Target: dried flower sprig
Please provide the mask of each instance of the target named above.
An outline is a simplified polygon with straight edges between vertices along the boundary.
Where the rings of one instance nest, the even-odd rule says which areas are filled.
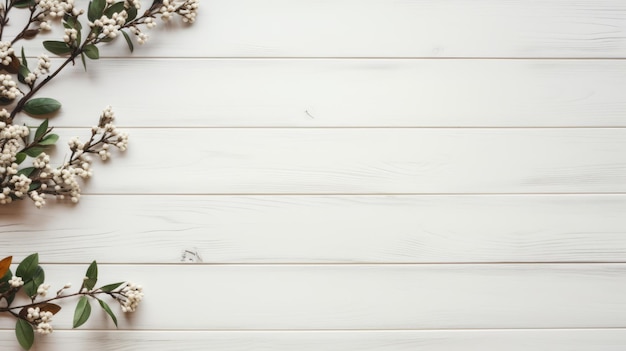
[[[26,351],[33,346],[35,332],[42,334],[50,334],[53,330],[51,318],[61,310],[61,306],[53,303],[58,300],[70,298],[79,298],[74,313],[73,328],[77,328],[85,323],[91,315],[91,301],[95,299],[117,327],[117,318],[111,307],[102,299],[107,297],[115,301],[120,305],[122,312],[134,312],[143,298],[143,288],[139,285],[128,282],[122,282],[96,287],[98,276],[98,267],[96,261],[91,262],[77,292],[71,293],[67,292],[71,287],[70,283],[66,284],[58,290],[54,296],[46,298],[50,285],[45,283],[45,274],[43,269],[39,264],[39,255],[35,253],[27,257],[18,265],[14,275],[10,269],[13,257],[6,257],[0,261],[0,313],[8,313],[17,319],[15,330],[18,342]],[[16,297],[21,294],[28,298],[31,302],[13,305]]]
[[[79,181],[92,175],[90,153],[105,161],[111,156],[110,149],[127,150],[128,136],[113,125],[114,116],[110,106],[104,110],[97,125],[93,127],[90,139],[84,143],[74,137],[69,143],[71,154],[68,160],[59,166],[52,167],[45,151],[59,139],[58,135],[53,134],[46,118],[39,126],[28,127],[14,124],[16,118],[21,112],[36,116],[45,116],[57,112],[62,106],[56,99],[34,96],[66,67],[80,57],[83,67],[87,70],[87,59],[96,60],[100,58],[99,45],[115,40],[120,34],[124,37],[130,51],[134,50],[132,36],[138,44],[143,44],[149,37],[142,28],[155,28],[158,18],[168,22],[175,15],[181,16],[183,22],[191,23],[195,22],[199,0],[155,0],[143,14],[139,14],[141,0],[91,0],[86,10],[77,8],[73,0],[5,0],[3,5],[0,0],[0,104],[8,108],[0,108],[0,204],[7,204],[19,199],[30,197],[38,208],[44,206],[47,195],[70,199],[73,203],[79,201],[81,191]],[[53,71],[51,59],[45,53],[39,56],[36,68],[30,69],[22,47],[20,59],[16,56],[14,45],[21,40],[34,38],[42,32],[49,31],[55,22],[60,22],[64,29],[62,40],[57,41],[51,40],[43,41],[43,47],[50,53],[67,58]],[[20,32],[9,41],[3,41],[3,35],[12,9],[24,9],[30,12],[28,19]],[[26,158],[32,158],[33,167],[21,167]],[[86,13],[87,21],[83,18]]]

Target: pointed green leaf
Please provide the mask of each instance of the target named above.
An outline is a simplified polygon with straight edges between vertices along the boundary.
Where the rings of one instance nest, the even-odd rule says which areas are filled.
[[[20,67],[18,71],[18,81],[24,84],[27,84],[25,80],[26,77],[31,73],[29,69],[25,66],[24,65],[20,65]]]
[[[13,6],[17,8],[27,8],[36,5],[35,0],[18,0],[13,3]]]
[[[122,1],[113,4],[104,11],[104,15],[108,17],[108,18],[112,18],[112,17],[114,13],[118,13],[118,14],[125,10],[124,2]]]
[[[127,31],[121,30],[122,33],[126,41],[130,51],[132,53],[134,49],[134,47],[130,37],[129,36],[126,32]]]
[[[126,23],[128,23],[136,18],[138,13],[137,8],[133,7],[131,2],[131,4],[130,8],[126,9],[126,11],[128,15],[126,21]]]
[[[86,276],[87,279],[84,281],[83,286],[89,290],[92,290],[97,282],[98,272],[97,264],[95,260],[94,260],[87,269]]]
[[[34,167],[26,167],[19,170],[18,169],[17,175],[22,175],[22,174],[26,176],[27,177],[29,177],[35,169]]]
[[[77,328],[85,323],[88,319],[90,315],[91,311],[91,307],[88,299],[86,296],[82,296],[79,300],[76,307],[73,320],[73,328]]]
[[[81,52],[81,59],[85,72],[87,71],[87,68],[85,56],[84,52]]]
[[[55,143],[58,141],[59,137],[57,134],[49,134],[42,140],[37,144],[41,145],[45,145],[44,146],[56,144]]]
[[[40,140],[48,131],[48,123],[49,123],[48,119],[45,119],[38,127],[35,134],[35,141]]]
[[[34,253],[25,258],[18,266],[16,271],[16,275],[20,277],[25,281],[29,280],[33,278],[38,268],[39,261],[38,260],[38,254]]]
[[[99,59],[99,50],[96,45],[92,44],[91,44],[84,46],[84,52],[87,57],[93,60],[95,60]]]
[[[58,55],[63,55],[68,54],[72,51],[71,47],[69,47],[67,43],[60,41],[44,41],[43,44],[44,48],[45,48],[52,53]]]
[[[120,282],[118,283],[110,284],[100,287],[99,289],[105,292],[112,292],[126,282]]]
[[[42,115],[58,111],[61,107],[61,103],[55,99],[49,98],[36,98],[28,101],[24,106],[24,111],[29,114],[34,115]]]
[[[43,151],[44,153],[44,148],[40,147],[31,147],[27,149],[22,152],[24,153],[31,157],[36,157],[42,153]]]
[[[32,347],[34,340],[34,331],[32,325],[24,319],[18,319],[16,324],[15,331],[17,339],[20,345],[23,349],[28,350]]]
[[[118,326],[117,319],[115,315],[108,305],[103,300],[97,299],[100,305],[109,316],[110,316],[114,323],[116,327]]]
[[[88,10],[88,19],[93,22],[94,21],[102,16],[106,5],[106,0],[94,0],[89,3]]]
[[[28,63],[25,54],[24,47],[21,48],[21,53],[22,65],[28,68]]]
[[[40,285],[44,283],[45,279],[45,274],[43,268],[39,265],[32,279],[26,281],[23,287],[24,291],[28,296],[32,297],[37,295],[37,290]]]
[[[26,159],[27,155],[25,153],[21,152],[20,152],[16,154],[16,161],[15,161],[18,165],[20,164]]]

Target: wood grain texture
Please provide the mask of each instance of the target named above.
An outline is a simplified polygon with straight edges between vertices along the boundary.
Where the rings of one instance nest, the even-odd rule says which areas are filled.
[[[101,263],[174,263],[183,261],[211,263],[345,263],[512,262],[624,262],[626,255],[626,195],[548,196],[198,196],[84,196],[78,206],[69,206],[51,201],[44,211],[34,211],[32,203],[25,201],[18,206],[0,207],[0,248],[14,255],[16,261],[37,249],[43,263],[64,262],[89,263],[95,258]],[[114,220],[102,220],[103,214]]]
[[[154,57],[492,57],[626,57],[626,3],[613,0],[556,0],[536,1],[514,0],[447,0],[443,1],[421,0],[390,1],[384,0],[263,0],[203,0],[197,22],[192,28],[182,30],[179,25],[162,25],[150,32],[152,39],[137,54]],[[112,56],[127,55],[126,43],[120,39],[108,50],[102,50],[103,55]],[[24,41],[28,53],[36,54],[41,50],[36,41]],[[21,26],[15,25],[12,29],[14,33]],[[51,35],[42,39],[59,38]]]
[[[422,265],[296,265],[292,266],[256,265],[225,266],[181,264],[177,265],[99,265],[100,285],[126,279],[143,284],[146,295],[141,307],[136,313],[120,320],[120,329],[147,330],[320,330],[353,329],[358,330],[393,329],[560,328],[609,328],[626,326],[626,264]],[[46,265],[46,279],[51,282],[72,282],[78,286],[88,265]],[[103,312],[94,310],[93,318],[84,325],[86,329],[112,328],[113,324]],[[57,330],[70,327],[74,304],[61,304],[69,310],[54,317]],[[1,318],[0,328],[12,328],[15,322],[9,318]]]
[[[579,330],[543,330],[429,331],[371,331],[365,332],[339,331],[327,332],[323,331],[307,332],[269,332],[167,331],[135,331],[131,332],[117,331],[57,331],[48,336],[38,338],[33,351],[84,351],[87,346],[92,349],[123,351],[198,351],[202,350],[229,351],[259,350],[266,351],[319,351],[413,351],[417,349],[421,351],[466,351],[470,349],[478,349],[486,351],[585,351],[593,350],[612,351],[623,351],[623,346],[626,342],[626,332],[622,329]],[[17,345],[12,331],[0,331],[0,343],[7,346]]]
[[[446,127],[583,127],[626,126],[626,105],[622,92],[626,90],[626,61],[613,60],[296,60],[149,59],[110,59],[92,63],[86,73],[78,66],[69,69],[40,92],[40,96],[51,96],[64,103],[62,111],[54,120],[55,126],[90,126],[95,123],[102,108],[109,103],[118,114],[117,123],[122,126],[145,127]],[[140,78],[141,93],[104,94],[99,92],[120,90],[126,80],[120,77]],[[35,119],[20,119],[29,123],[37,123]],[[185,74],[175,73],[183,66]]]
[[[131,131],[131,144],[127,153],[115,159],[110,167],[97,166],[96,175],[89,183],[86,193],[101,194],[301,194],[344,193],[348,194],[381,193],[571,193],[626,192],[626,129],[539,130],[529,129],[498,130],[488,129],[192,129],[178,129],[135,129]],[[58,131],[64,138],[89,133],[85,130],[66,129]]]

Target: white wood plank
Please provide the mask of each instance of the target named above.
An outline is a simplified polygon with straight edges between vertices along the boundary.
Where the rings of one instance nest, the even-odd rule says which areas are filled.
[[[626,332],[622,329],[607,329],[591,330],[580,329],[576,330],[516,330],[462,331],[401,331],[353,332],[349,331],[317,332],[236,332],[194,331],[181,332],[161,331],[150,332],[142,331],[56,331],[48,336],[38,337],[32,351],[84,351],[86,347],[94,351],[132,351],[174,351],[187,350],[242,351],[246,350],[289,351],[316,351],[320,350],[335,351],[413,351],[417,349],[424,351],[465,351],[470,350],[497,351],[526,351],[531,349],[538,351],[623,351],[623,347],[626,343]],[[0,342],[9,347],[17,344],[13,331],[0,331]]]
[[[301,0],[202,0],[197,23],[192,28],[182,29],[178,25],[167,27],[163,25],[151,32],[152,39],[136,53],[154,57],[422,57],[626,57],[626,4],[619,0],[583,0],[579,1],[559,0],[534,1],[514,0],[450,0],[442,1],[422,0],[400,1],[374,0]],[[124,40],[119,39],[112,50],[102,50],[103,55],[128,55]],[[36,53],[41,50],[36,41],[25,41],[29,53]],[[12,29],[14,33],[19,27],[16,23]],[[52,35],[43,39],[57,39]]]
[[[86,74],[81,66],[71,67],[40,92],[38,96],[51,96],[64,103],[62,111],[54,120],[55,126],[90,126],[95,123],[102,108],[109,104],[116,109],[119,125],[161,127],[233,126],[288,127],[416,127],[459,126],[482,127],[626,126],[626,103],[621,92],[626,90],[626,61],[614,60],[313,60],[132,59],[110,59],[92,63]],[[120,83],[130,78],[139,80],[141,92],[120,92]],[[34,124],[35,119],[20,119]],[[183,66],[184,74],[175,73]]]
[[[181,264],[177,265],[99,265],[99,276],[102,284],[126,279],[143,284],[146,295],[142,308],[129,318],[121,318],[120,328],[142,330],[200,330],[204,329],[227,330],[425,329],[494,328],[605,328],[626,326],[626,264],[548,264],[498,265],[382,265],[226,266]],[[71,281],[78,286],[88,265],[46,265],[46,279],[59,285]],[[94,317],[85,325],[86,329],[110,328],[113,324],[102,311],[94,311]],[[68,329],[71,325],[73,304],[63,304],[66,310],[54,317],[57,329]],[[0,320],[0,328],[13,328],[12,320],[4,318]]]
[[[126,154],[116,158],[110,166],[97,165],[95,175],[89,183],[87,193],[162,194],[226,194],[415,193],[561,193],[626,192],[626,129],[554,129],[546,130],[524,129],[229,129],[182,129],[132,129],[131,144]],[[64,140],[74,135],[85,135],[88,130],[61,129]]]
[[[51,201],[45,210],[36,210],[30,201],[0,208],[0,245],[3,253],[25,258],[36,247],[44,262],[65,262],[88,263],[95,258],[101,263],[163,263],[190,262],[221,263],[348,263],[365,262],[388,263],[465,262],[624,262],[626,255],[626,195],[552,196],[162,196],[85,196],[76,208]],[[102,220],[103,214],[114,220]]]

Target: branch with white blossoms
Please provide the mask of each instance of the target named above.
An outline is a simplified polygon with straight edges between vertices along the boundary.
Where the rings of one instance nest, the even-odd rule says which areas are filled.
[[[39,256],[35,253],[25,258],[17,267],[14,275],[10,269],[13,257],[6,257],[0,261],[0,313],[8,313],[17,319],[15,331],[18,342],[26,351],[33,346],[35,332],[41,334],[50,334],[53,330],[51,318],[61,310],[61,306],[54,303],[59,300],[70,298],[79,298],[74,311],[73,328],[77,328],[85,323],[91,315],[91,301],[97,301],[98,305],[109,315],[113,322],[117,327],[117,316],[103,298],[107,298],[116,302],[120,305],[122,312],[134,312],[143,298],[143,287],[129,282],[122,282],[96,287],[98,276],[98,268],[95,260],[89,266],[78,290],[72,293],[68,292],[71,287],[70,283],[64,285],[51,297],[47,297],[50,285],[45,283],[45,276],[43,268],[39,264]],[[15,303],[15,298],[20,294],[28,298],[30,302],[21,304]]]
[[[42,88],[70,64],[74,64],[79,57],[86,71],[87,59],[96,60],[100,57],[99,45],[115,40],[120,36],[124,37],[130,51],[134,50],[133,40],[142,45],[149,38],[145,30],[157,26],[157,20],[170,21],[172,17],[179,16],[183,22],[191,23],[195,21],[198,8],[198,0],[154,0],[148,9],[140,14],[141,0],[91,0],[86,10],[76,7],[74,0],[4,0],[0,0],[0,104],[7,108],[0,108],[0,204],[8,204],[15,200],[31,198],[37,207],[42,207],[45,203],[46,196],[55,196],[60,199],[67,198],[77,203],[81,192],[79,181],[92,175],[90,153],[106,161],[111,156],[110,149],[115,148],[124,151],[128,144],[128,135],[117,130],[113,122],[113,112],[109,106],[105,109],[97,126],[92,127],[90,139],[83,143],[76,138],[69,141],[71,156],[59,166],[51,166],[51,160],[46,150],[56,143],[59,137],[53,133],[47,119],[38,126],[22,126],[14,122],[22,112],[34,116],[49,116],[61,108],[61,102],[47,97],[35,97]],[[30,67],[22,47],[20,59],[16,55],[15,44],[21,40],[34,38],[42,32],[49,31],[55,23],[60,23],[64,29],[61,40],[43,40],[43,47],[51,53],[65,58],[58,67],[54,67],[48,55],[42,54],[38,56],[36,67]],[[29,10],[29,17],[20,32],[7,42],[2,38],[9,21],[9,14],[14,9]],[[27,158],[33,163],[31,167],[21,166]]]

